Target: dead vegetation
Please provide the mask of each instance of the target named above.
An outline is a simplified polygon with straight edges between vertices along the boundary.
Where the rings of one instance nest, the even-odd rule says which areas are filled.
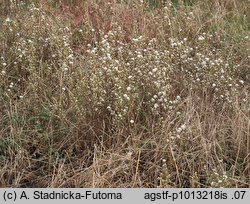
[[[249,95],[250,73],[250,15],[250,2],[241,0],[185,1],[133,1],[100,0],[88,1],[69,0],[59,1],[16,1],[1,1],[0,8],[0,134],[0,187],[249,187],[250,179],[250,99]]]

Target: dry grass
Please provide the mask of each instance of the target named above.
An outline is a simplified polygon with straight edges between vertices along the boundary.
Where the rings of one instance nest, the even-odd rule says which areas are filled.
[[[0,8],[0,150],[0,187],[249,187],[250,179],[250,50],[250,2],[245,0],[181,1],[138,1],[132,0],[124,1],[108,0],[81,1],[77,0],[50,1],[42,0],[33,4],[29,1],[1,1]]]

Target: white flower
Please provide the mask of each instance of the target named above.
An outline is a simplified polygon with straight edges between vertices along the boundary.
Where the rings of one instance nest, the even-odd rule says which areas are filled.
[[[129,100],[130,99],[128,95],[126,94],[123,95],[125,99]]]
[[[131,91],[132,88],[131,87],[127,87],[127,91]]]
[[[133,124],[134,124],[134,120],[130,120],[130,123]]]
[[[179,112],[176,112],[176,114],[177,116],[182,114],[180,113],[182,112],[177,111]]]
[[[181,133],[182,132],[182,128],[177,128],[176,131],[177,133]]]
[[[156,109],[160,106],[156,103],[154,105],[155,110]]]
[[[157,72],[157,68],[155,68],[151,71],[154,73]]]
[[[181,129],[184,130],[186,129],[186,125],[184,123],[182,126],[181,124]]]
[[[239,80],[240,83],[243,84],[244,84],[244,81],[243,80]]]
[[[176,98],[177,100],[181,100],[181,96],[180,98],[179,94]]]
[[[8,65],[6,63],[2,63],[3,67],[4,66]]]
[[[71,54],[67,57],[70,59],[73,59],[73,57],[74,59],[73,54]]]
[[[11,21],[9,17],[7,19],[6,17],[6,22],[10,22]]]
[[[173,42],[175,43],[171,43],[171,45],[172,47],[176,47],[177,45],[177,43]]]
[[[198,39],[200,41],[202,41],[206,39],[202,36],[199,36]]]

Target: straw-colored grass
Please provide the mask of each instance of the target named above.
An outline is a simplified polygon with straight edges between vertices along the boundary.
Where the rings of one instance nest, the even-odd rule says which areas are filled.
[[[245,0],[182,0],[162,1],[108,0],[21,1],[9,1],[3,0],[0,4],[0,159],[0,187],[250,187],[250,85],[250,2]]]

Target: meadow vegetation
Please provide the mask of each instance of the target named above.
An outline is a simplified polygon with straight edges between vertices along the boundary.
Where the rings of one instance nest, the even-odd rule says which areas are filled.
[[[22,0],[0,0],[0,187],[250,187],[250,1],[245,0],[90,0]]]

